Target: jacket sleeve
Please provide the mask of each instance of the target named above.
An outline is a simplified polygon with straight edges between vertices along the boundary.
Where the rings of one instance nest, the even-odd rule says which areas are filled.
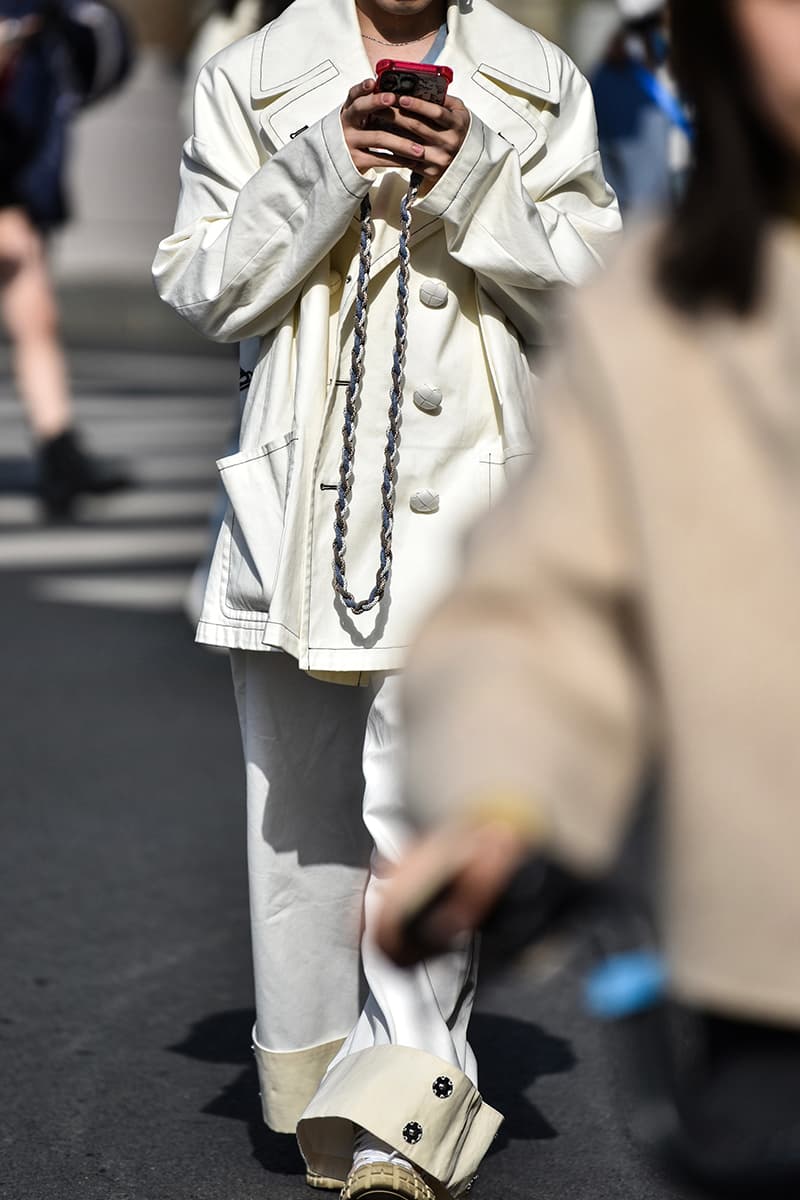
[[[484,811],[493,797],[518,799],[520,815],[527,806],[547,833],[549,851],[571,868],[590,873],[604,869],[616,849],[653,746],[649,675],[638,634],[638,560],[632,508],[625,495],[616,434],[597,389],[603,387],[584,341],[577,342],[544,391],[545,426],[541,460],[523,480],[518,480],[473,534],[462,579],[424,629],[411,655],[405,680],[408,739],[408,788],[411,807],[422,827]]]
[[[245,112],[231,77],[244,62],[240,43],[235,49],[238,59],[225,50],[200,73],[195,96],[195,132],[184,148],[181,170],[181,191],[174,233],[160,244],[152,269],[160,296],[204,335],[225,343],[269,332],[291,310],[308,276],[344,234],[373,176],[360,174],[351,162],[337,109],[265,160],[249,109]],[[243,77],[249,78],[249,63]]]
[[[517,149],[473,114],[467,137],[455,159],[430,192],[417,202],[419,208],[443,219],[450,255],[473,270],[482,286],[512,322],[525,342],[538,343],[548,308],[544,292],[559,284],[582,284],[602,262],[607,248],[622,226],[616,197],[604,178],[598,145],[592,89],[568,57],[561,56],[561,98],[558,115],[547,119],[548,138],[544,151],[522,166]]]

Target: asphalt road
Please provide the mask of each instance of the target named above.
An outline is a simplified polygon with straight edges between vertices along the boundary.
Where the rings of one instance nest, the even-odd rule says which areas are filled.
[[[234,400],[236,376],[228,359],[93,350],[74,360],[81,420],[95,447],[130,458],[140,485],[126,496],[88,508],[77,526],[54,531],[37,525],[24,428],[7,380],[0,378],[0,621],[3,636],[0,705],[0,885],[3,953],[0,975],[0,1042],[4,1100],[0,1134],[0,1196],[15,1200],[299,1200],[308,1196],[293,1140],[272,1134],[260,1123],[256,1079],[248,1048],[252,1009],[244,864],[243,780],[226,657],[196,648],[181,604],[192,565],[202,551],[214,492],[213,460],[224,451]],[[539,950],[516,972],[484,986],[473,1027],[484,1095],[508,1117],[476,1186],[475,1197],[537,1200],[688,1199],[689,1193],[657,1178],[629,1135],[620,1094],[620,1071],[605,1034],[583,1011],[580,987],[599,933],[593,921]]]

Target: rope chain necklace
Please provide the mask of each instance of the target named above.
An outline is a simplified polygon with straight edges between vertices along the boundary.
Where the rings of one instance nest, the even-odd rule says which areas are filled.
[[[335,509],[333,555],[333,587],[347,609],[356,616],[369,611],[382,601],[391,577],[393,528],[395,504],[395,478],[398,454],[406,352],[410,262],[409,240],[411,228],[411,207],[423,178],[412,172],[408,190],[401,203],[401,229],[399,237],[395,334],[381,496],[380,555],[374,585],[368,597],[358,601],[347,584],[346,563],[348,520],[353,487],[357,424],[363,378],[367,335],[368,300],[374,230],[369,194],[363,199],[360,212],[361,224],[358,277],[354,314],[354,337],[345,402],[342,436],[343,444]]]

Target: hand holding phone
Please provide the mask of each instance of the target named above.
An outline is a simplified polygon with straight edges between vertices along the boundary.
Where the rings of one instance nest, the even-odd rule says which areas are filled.
[[[421,100],[429,104],[442,105],[446,99],[448,87],[452,81],[453,73],[449,67],[432,64],[416,63],[382,59],[376,65],[377,89],[378,93],[394,95],[396,103],[390,109],[378,111],[368,125],[369,129],[382,129],[414,141],[418,136],[395,119],[401,97],[410,97]]]
[[[393,60],[382,60],[377,64],[378,78],[366,80],[352,88],[341,111],[343,131],[353,161],[359,171],[386,166],[412,170],[423,177],[422,194],[442,175],[458,152],[470,127],[470,114],[463,104],[448,92],[453,71],[439,64],[404,63]],[[396,92],[381,90],[387,82],[398,88]]]

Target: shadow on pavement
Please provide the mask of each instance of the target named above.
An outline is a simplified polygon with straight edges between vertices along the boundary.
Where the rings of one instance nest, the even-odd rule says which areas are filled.
[[[183,1041],[167,1048],[173,1052],[205,1062],[241,1064],[244,1070],[201,1110],[206,1114],[247,1122],[254,1158],[268,1171],[282,1175],[297,1175],[306,1173],[294,1136],[275,1133],[263,1123],[260,1110],[258,1077],[251,1049],[251,1033],[255,1019],[255,1012],[244,1009],[212,1015],[197,1022]]]
[[[577,1061],[569,1041],[548,1033],[541,1027],[510,1016],[479,1012],[474,1015],[470,1028],[470,1041],[478,1059],[481,1092],[488,1102],[504,1114],[505,1120],[489,1154],[498,1153],[514,1140],[543,1140],[556,1138],[558,1133],[526,1095],[539,1077],[571,1071]]]
[[[557,1138],[559,1132],[545,1119],[526,1094],[540,1076],[570,1071],[577,1063],[570,1043],[566,1039],[549,1034],[540,1027],[509,1016],[476,1012],[471,1025],[471,1041],[481,1067],[481,1091],[488,1101],[504,1113],[506,1119],[489,1153],[494,1154],[504,1149],[512,1140],[541,1140]],[[299,1175],[305,1171],[294,1137],[275,1133],[262,1124],[257,1073],[250,1047],[255,1013],[246,1009],[216,1014],[197,1021],[183,1041],[167,1048],[171,1051],[203,1062],[240,1064],[243,1069],[202,1111],[210,1115],[243,1121],[248,1125],[253,1154],[266,1170],[282,1175]]]

